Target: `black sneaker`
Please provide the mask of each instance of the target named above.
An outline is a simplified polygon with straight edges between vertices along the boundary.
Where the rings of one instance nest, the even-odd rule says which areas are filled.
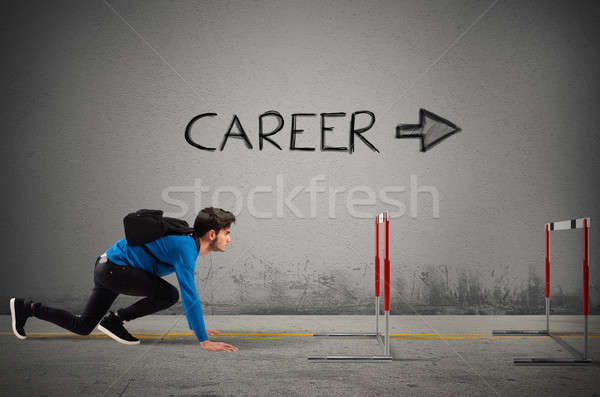
[[[24,326],[27,320],[31,315],[31,308],[30,306],[31,302],[26,302],[22,299],[16,298],[10,298],[10,308],[12,320],[12,326],[13,332],[17,338],[22,339],[26,339],[27,337],[24,328]]]
[[[97,327],[100,331],[104,333],[113,339],[123,344],[131,345],[135,345],[140,343],[139,339],[136,338],[129,333],[124,327],[121,320],[111,311],[110,314],[104,317]]]

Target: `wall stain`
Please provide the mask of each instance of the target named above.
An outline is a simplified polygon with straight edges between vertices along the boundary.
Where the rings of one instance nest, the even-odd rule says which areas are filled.
[[[336,281],[335,275],[320,274],[318,278],[318,283],[323,286],[329,288],[336,290],[335,285],[335,279]]]

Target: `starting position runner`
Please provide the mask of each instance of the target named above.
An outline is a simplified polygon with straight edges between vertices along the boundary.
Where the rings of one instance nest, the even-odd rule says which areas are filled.
[[[32,316],[55,324],[76,334],[87,335],[97,326],[99,330],[120,343],[131,345],[139,344],[139,340],[130,334],[123,326],[123,321],[130,321],[159,311],[174,305],[179,299],[179,293],[176,287],[166,281],[161,277],[175,272],[179,283],[185,313],[190,327],[194,332],[203,349],[211,351],[238,351],[236,347],[226,343],[209,341],[208,335],[218,335],[219,331],[205,328],[201,304],[196,291],[194,280],[196,259],[213,251],[225,251],[230,241],[230,229],[236,218],[233,214],[225,210],[209,207],[200,211],[195,219],[193,235],[166,235],[145,245],[162,263],[158,263],[140,246],[129,246],[125,238],[118,241],[96,260],[94,271],[94,288],[81,315],[76,315],[61,309],[49,307],[40,302],[15,298],[10,299],[13,332],[20,339],[26,339],[24,326],[28,318]],[[144,297],[130,306],[112,312],[104,317],[119,294]]]

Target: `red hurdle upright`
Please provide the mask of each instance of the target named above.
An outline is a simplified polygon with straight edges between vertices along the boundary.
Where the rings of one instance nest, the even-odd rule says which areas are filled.
[[[308,360],[334,360],[357,361],[390,361],[394,358],[391,356],[389,323],[390,309],[390,267],[389,244],[389,226],[390,220],[387,212],[375,216],[375,259],[374,264],[375,286],[375,302],[376,326],[375,333],[314,333],[313,336],[324,337],[350,337],[354,336],[369,337],[375,337],[379,344],[383,346],[384,355],[361,356],[355,355],[341,355],[311,356]],[[381,334],[379,328],[380,302],[380,258],[379,254],[380,246],[379,232],[380,224],[384,224],[385,233],[384,278],[384,301],[385,323],[385,340],[381,340]]]
[[[589,217],[556,222],[552,222],[545,225],[545,240],[546,246],[545,269],[546,277],[545,290],[546,312],[546,330],[494,330],[492,335],[517,335],[521,336],[534,335],[545,335],[550,337],[567,350],[576,358],[572,359],[532,358],[516,358],[512,361],[517,365],[590,365],[592,361],[589,356],[588,344],[589,334],[588,325],[589,303],[589,230],[591,226],[591,221]],[[581,353],[561,339],[558,335],[553,334],[550,330],[550,231],[571,230],[573,229],[583,229],[583,304],[584,326],[584,351]]]

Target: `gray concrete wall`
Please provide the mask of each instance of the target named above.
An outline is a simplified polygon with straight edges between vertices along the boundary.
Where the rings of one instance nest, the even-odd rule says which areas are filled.
[[[197,284],[207,314],[268,313],[364,313],[371,312],[373,248],[370,214],[391,208],[392,310],[396,313],[538,313],[543,309],[544,223],[585,215],[599,221],[597,177],[600,167],[598,126],[600,9],[595,1],[462,1],[160,2],[110,0],[90,2],[2,2],[2,164],[1,231],[3,272],[0,278],[0,298],[24,296],[80,311],[90,290],[93,260],[122,236],[122,215],[139,208],[159,208],[192,221],[196,211],[208,205],[236,208],[232,188],[241,198],[229,252],[200,258],[197,263]],[[288,151],[292,113],[346,112],[349,116],[332,121],[331,145],[347,146],[350,113],[360,110],[372,110],[377,122],[365,135],[379,150],[378,154],[358,140],[355,153]],[[553,235],[553,296],[557,312],[581,311],[581,231]],[[419,108],[425,108],[459,125],[463,130],[427,153],[420,153],[418,141],[394,139],[396,124],[417,122]],[[193,129],[193,138],[207,145],[219,145],[234,114],[238,116],[255,148],[250,151],[240,139],[230,139],[223,151],[200,151],[184,141],[184,129],[193,116],[212,111],[219,115]],[[274,137],[284,150],[268,145],[258,150],[258,116],[271,109],[284,115],[284,129]],[[298,137],[298,146],[320,146],[319,118],[303,118],[299,124],[306,132]],[[598,313],[600,300],[597,233],[592,233],[592,307]],[[316,193],[313,203],[307,190],[312,180],[327,191]],[[296,189],[296,210],[281,200]],[[349,210],[346,204],[362,198],[366,204]],[[330,205],[331,189],[345,190]]]

